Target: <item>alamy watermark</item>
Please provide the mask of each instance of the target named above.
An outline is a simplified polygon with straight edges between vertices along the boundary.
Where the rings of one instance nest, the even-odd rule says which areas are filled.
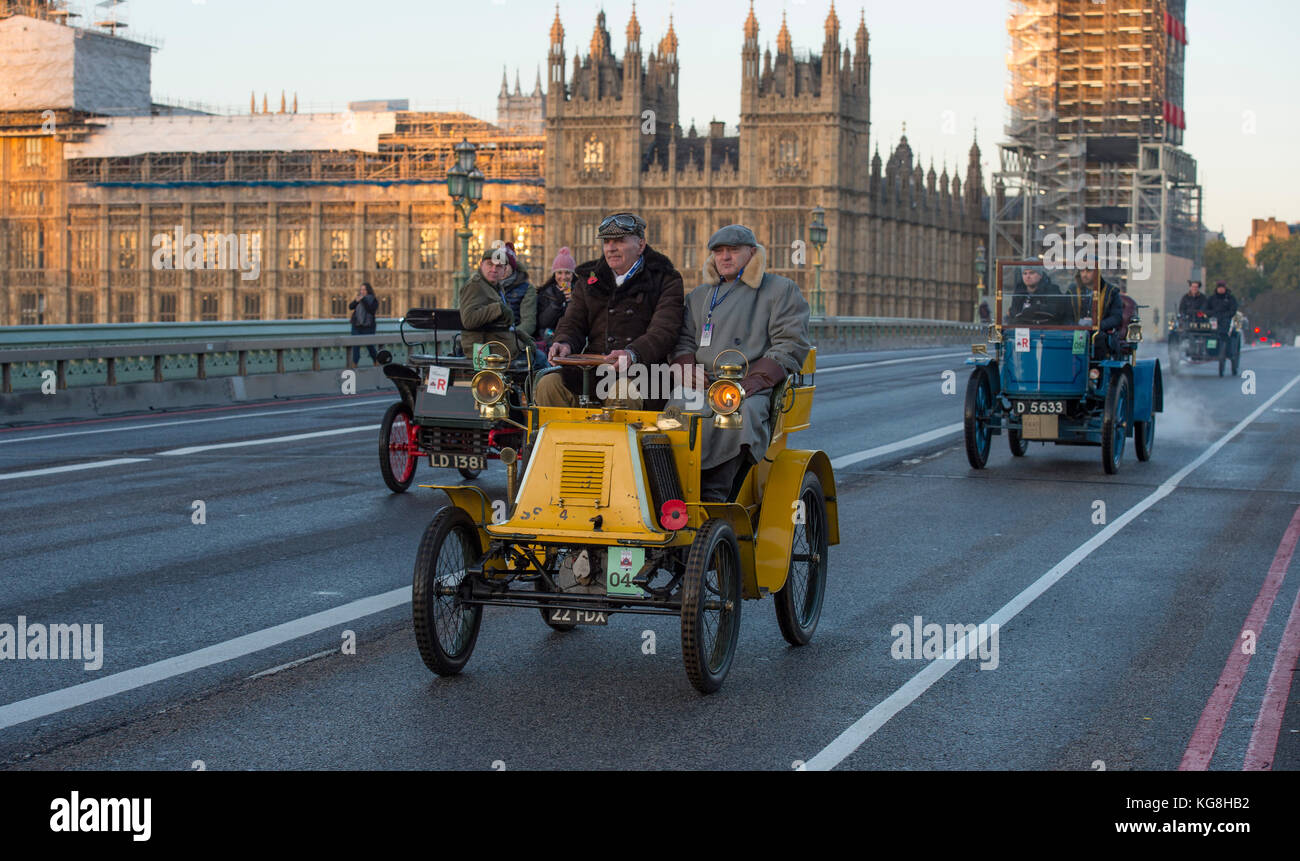
[[[85,671],[98,671],[103,665],[103,624],[52,624],[28,623],[25,616],[19,615],[16,624],[0,623],[0,660],[83,660]]]
[[[621,373],[612,364],[602,365],[597,369],[595,392],[596,397],[603,401],[610,399],[628,399],[671,400],[680,401],[683,409],[691,411],[701,411],[705,405],[707,385],[699,389],[700,379],[688,379],[681,365],[656,364],[633,364]]]
[[[980,670],[995,670],[999,664],[999,627],[998,623],[956,624],[923,623],[922,616],[915,616],[911,625],[904,622],[895,624],[891,629],[891,635],[895,638],[891,648],[891,656],[897,660],[980,659]]]
[[[1072,226],[1067,226],[1064,235],[1054,233],[1044,236],[1045,252],[1042,259],[1044,266],[1066,268],[1097,268],[1105,270],[1127,270],[1130,280],[1145,280],[1151,275],[1152,255],[1150,234],[1103,234],[1077,233]]]
[[[178,225],[173,231],[155,234],[152,240],[153,253],[152,265],[155,270],[170,269],[201,270],[209,269],[240,270],[242,280],[257,280],[260,276],[261,252],[261,234],[185,233]]]

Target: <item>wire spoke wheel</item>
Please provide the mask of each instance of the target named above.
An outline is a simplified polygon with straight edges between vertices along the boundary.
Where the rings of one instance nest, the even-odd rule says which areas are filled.
[[[720,688],[730,668],[738,639],[741,595],[739,555],[735,534],[727,521],[712,518],[703,525],[690,548],[681,588],[682,604],[681,617],[683,657],[688,678],[701,693],[713,693]]]
[[[828,565],[828,538],[824,491],[816,474],[808,471],[801,486],[799,513],[793,535],[790,566],[785,585],[775,595],[776,616],[782,635],[791,645],[802,646],[810,641],[818,624],[823,603]]]
[[[1101,433],[1103,467],[1106,474],[1114,474],[1118,472],[1122,459],[1128,428],[1129,418],[1130,384],[1128,375],[1119,370],[1112,370],[1105,402]]]
[[[384,416],[379,433],[379,457],[381,473],[386,485],[394,492],[401,493],[408,489],[412,483],[418,462],[417,428],[412,421],[410,410],[403,401],[390,405]]]
[[[988,371],[983,367],[976,367],[969,380],[965,400],[964,429],[965,445],[969,462],[974,469],[981,469],[986,465],[990,448],[992,432],[991,421],[993,401]]]
[[[482,606],[465,604],[470,585],[468,569],[477,559],[480,553],[477,529],[465,512],[453,506],[440,510],[424,533],[417,556],[413,580],[413,625],[421,657],[429,668],[440,675],[456,674],[462,670],[474,648],[481,620]]]

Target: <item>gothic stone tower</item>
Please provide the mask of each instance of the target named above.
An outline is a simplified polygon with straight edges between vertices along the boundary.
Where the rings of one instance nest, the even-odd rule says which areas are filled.
[[[571,72],[566,79],[564,32],[558,10],[550,34],[546,120],[545,176],[547,187],[548,256],[567,243],[579,261],[596,257],[600,252],[595,232],[600,219],[614,205],[619,209],[639,210],[641,176],[645,164],[667,152],[678,117],[678,82],[677,37],[670,22],[666,35],[643,63],[640,25],[634,8],[626,30],[626,50],[621,63],[614,55],[604,13],[599,13],[586,58],[574,57]],[[652,223],[647,240],[653,245],[662,245]]]
[[[770,267],[801,282],[806,292],[812,289],[811,267],[816,253],[808,247],[802,262],[792,243],[806,237],[810,210],[819,205],[825,208],[831,236],[852,236],[858,216],[865,214],[868,188],[869,92],[870,61],[865,20],[858,26],[854,49],[840,43],[840,24],[833,3],[824,24],[825,36],[821,56],[796,57],[785,18],[777,35],[775,60],[769,49],[760,60],[758,26],[752,7],[744,25],[740,133],[740,181],[743,191],[742,217],[768,245]],[[841,241],[828,246],[823,261],[822,283],[825,291],[837,283],[843,292],[848,273],[863,269],[854,265],[852,244]]]

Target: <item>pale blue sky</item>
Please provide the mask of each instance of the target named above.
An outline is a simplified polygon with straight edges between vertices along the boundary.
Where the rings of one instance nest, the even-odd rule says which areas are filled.
[[[132,0],[126,6],[132,30],[161,38],[165,43],[154,59],[154,96],[245,107],[251,90],[270,93],[275,106],[281,89],[298,92],[302,109],[342,107],[348,100],[407,97],[415,108],[460,109],[493,120],[502,64],[520,68],[525,90],[530,92],[538,64],[544,62],[555,3],[543,0]],[[1199,160],[1206,191],[1206,222],[1240,245],[1253,216],[1300,221],[1300,172],[1295,168],[1300,128],[1300,79],[1293,42],[1300,30],[1300,3],[1283,0],[1188,0],[1187,129],[1185,147]],[[872,40],[872,133],[885,155],[906,121],[912,149],[928,161],[964,165],[973,127],[977,124],[987,172],[993,165],[1004,119],[1006,0],[937,0],[907,3],[837,3],[842,42],[851,42],[863,6]],[[703,125],[714,116],[733,125],[738,119],[742,25],[749,4],[743,0],[672,3],[680,46],[682,116]],[[795,47],[820,50],[829,3],[821,0],[755,0],[761,43],[773,43],[785,8]],[[631,0],[562,0],[568,60],[589,44],[597,10],[604,6],[616,53],[623,51]],[[670,3],[642,1],[637,6],[645,51],[666,31]]]

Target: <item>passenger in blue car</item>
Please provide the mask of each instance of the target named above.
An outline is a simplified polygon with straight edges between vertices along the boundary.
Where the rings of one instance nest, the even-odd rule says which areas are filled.
[[[1118,331],[1123,322],[1123,303],[1120,290],[1101,277],[1095,265],[1084,265],[1077,270],[1073,284],[1065,293],[1072,322],[1078,325],[1092,326],[1093,292],[1099,293],[1100,321],[1098,325],[1099,334],[1094,340],[1094,358],[1103,359],[1118,355],[1119,342]]]

